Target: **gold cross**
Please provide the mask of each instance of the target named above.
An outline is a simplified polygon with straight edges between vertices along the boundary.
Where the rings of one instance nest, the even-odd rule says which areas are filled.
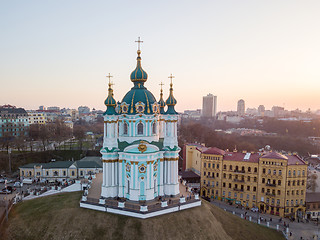
[[[162,81],[159,85],[161,86],[161,91],[162,89],[163,84],[164,85]]]
[[[172,74],[171,72],[171,75],[167,78],[170,78],[171,80],[171,85],[172,83],[172,79],[174,78],[175,78]]]
[[[140,52],[140,43],[142,43],[144,42],[140,40],[140,37],[138,37],[138,41],[134,41],[138,43],[138,49]]]
[[[109,85],[113,85],[115,84],[111,83],[111,78],[114,77],[110,75],[110,73],[105,77],[109,78]]]

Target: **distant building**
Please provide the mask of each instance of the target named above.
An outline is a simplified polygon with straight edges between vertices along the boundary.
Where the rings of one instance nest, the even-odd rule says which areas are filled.
[[[283,107],[275,106],[274,107],[273,105],[272,110],[274,117],[283,117],[285,115],[285,111]]]
[[[28,115],[24,108],[16,108],[15,106],[7,105],[2,105],[4,106],[0,106],[0,137],[5,137],[3,136],[11,137],[22,136],[26,136],[28,133],[28,128],[29,126]]]
[[[39,106],[39,110],[41,111],[45,110],[45,107],[43,106]]]
[[[200,119],[201,117],[201,109],[196,109],[198,110],[185,110],[183,114],[181,114],[181,117],[185,118],[196,119]]]
[[[258,110],[255,108],[247,108],[246,113],[247,115],[256,116],[258,115]]]
[[[29,111],[28,109],[28,119],[29,125],[36,124],[45,124],[47,123],[47,119],[45,113],[43,112],[33,111]]]
[[[307,219],[310,219],[315,220],[320,219],[320,193],[318,192],[314,192],[316,193],[307,193],[306,196],[306,213]]]
[[[237,104],[237,112],[239,116],[244,116],[245,114],[245,101],[242,99],[240,99]]]
[[[214,117],[216,116],[217,106],[217,96],[211,95],[213,94],[208,94],[208,95],[203,97],[202,117],[209,118]]]
[[[258,110],[259,117],[260,116],[264,116],[265,112],[265,108],[264,105],[259,105]]]
[[[78,109],[79,114],[89,114],[90,112],[90,108],[86,106],[79,106]]]
[[[60,107],[54,106],[50,107],[48,107],[47,110],[50,111],[60,111]]]

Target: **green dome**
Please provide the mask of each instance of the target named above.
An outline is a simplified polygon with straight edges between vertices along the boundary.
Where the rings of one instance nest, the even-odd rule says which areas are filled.
[[[113,91],[111,87],[111,83],[109,83],[108,96],[104,103],[107,107],[107,109],[105,113],[103,114],[106,115],[115,115],[117,114],[115,110],[115,108],[117,104],[116,100],[113,97]]]
[[[154,114],[158,111],[154,112],[154,105],[158,105],[155,98],[153,94],[144,87],[143,84],[138,83],[135,83],[135,86],[126,94],[122,100],[120,110],[121,108],[121,114]],[[140,111],[137,109],[139,105],[143,106]]]
[[[166,104],[168,107],[168,108],[165,114],[179,114],[175,111],[174,107],[177,103],[177,100],[174,98],[173,93],[173,85],[171,82],[170,87],[170,93],[168,99],[166,100]]]
[[[142,51],[138,50],[137,65],[135,69],[131,74],[130,77],[132,82],[146,82],[148,77],[147,73],[142,69],[141,64],[141,58],[140,56],[141,52]]]
[[[165,112],[164,113],[164,108],[166,105],[165,100],[164,102],[163,97],[162,88],[160,94],[160,99],[158,103],[159,105],[160,110],[160,114],[164,114]]]

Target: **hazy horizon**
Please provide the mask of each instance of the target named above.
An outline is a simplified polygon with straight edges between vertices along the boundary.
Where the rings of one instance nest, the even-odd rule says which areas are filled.
[[[236,110],[238,99],[245,99],[247,109],[264,105],[268,110],[277,105],[289,110],[298,108],[304,111],[308,109],[315,110],[320,109],[317,99],[320,86],[319,62],[320,63],[319,1],[226,1],[222,2],[216,1],[163,1],[159,2],[141,1],[108,2],[104,1],[29,1],[1,2],[0,13],[1,48],[0,67],[1,90],[0,105],[9,104],[28,109],[38,109],[39,105],[73,108],[83,105],[93,108],[105,110],[104,101],[107,96],[107,80],[105,76],[110,72],[114,83],[114,97],[119,102],[133,85],[129,78],[136,65],[137,37],[142,38],[142,66],[149,76],[145,86],[159,99],[160,88],[159,83],[164,82],[164,98],[168,98],[169,74],[174,74],[174,95],[178,102],[176,109],[182,111],[202,108],[202,97],[209,93],[218,96],[218,111]]]

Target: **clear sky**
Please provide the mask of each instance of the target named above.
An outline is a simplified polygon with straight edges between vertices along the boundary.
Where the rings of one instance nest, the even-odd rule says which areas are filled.
[[[158,99],[161,80],[165,83],[164,92],[167,99],[170,73],[174,73],[174,94],[178,102],[176,107],[178,111],[201,108],[202,104],[202,96],[211,93],[218,96],[218,110],[236,110],[237,101],[241,98],[246,101],[246,107],[257,107],[262,103],[268,110],[274,105],[283,106],[287,109],[319,109],[320,71],[320,1],[268,0],[236,1],[165,1],[114,1],[48,0],[8,1],[0,0],[0,104],[11,104],[28,109],[37,109],[39,105],[75,108],[81,105],[85,105],[99,109],[105,109],[103,102],[107,95],[107,80],[105,76],[110,72],[113,76],[115,98],[119,101],[132,86],[129,76],[136,64],[137,37],[142,36],[142,66],[149,76],[145,85]]]

